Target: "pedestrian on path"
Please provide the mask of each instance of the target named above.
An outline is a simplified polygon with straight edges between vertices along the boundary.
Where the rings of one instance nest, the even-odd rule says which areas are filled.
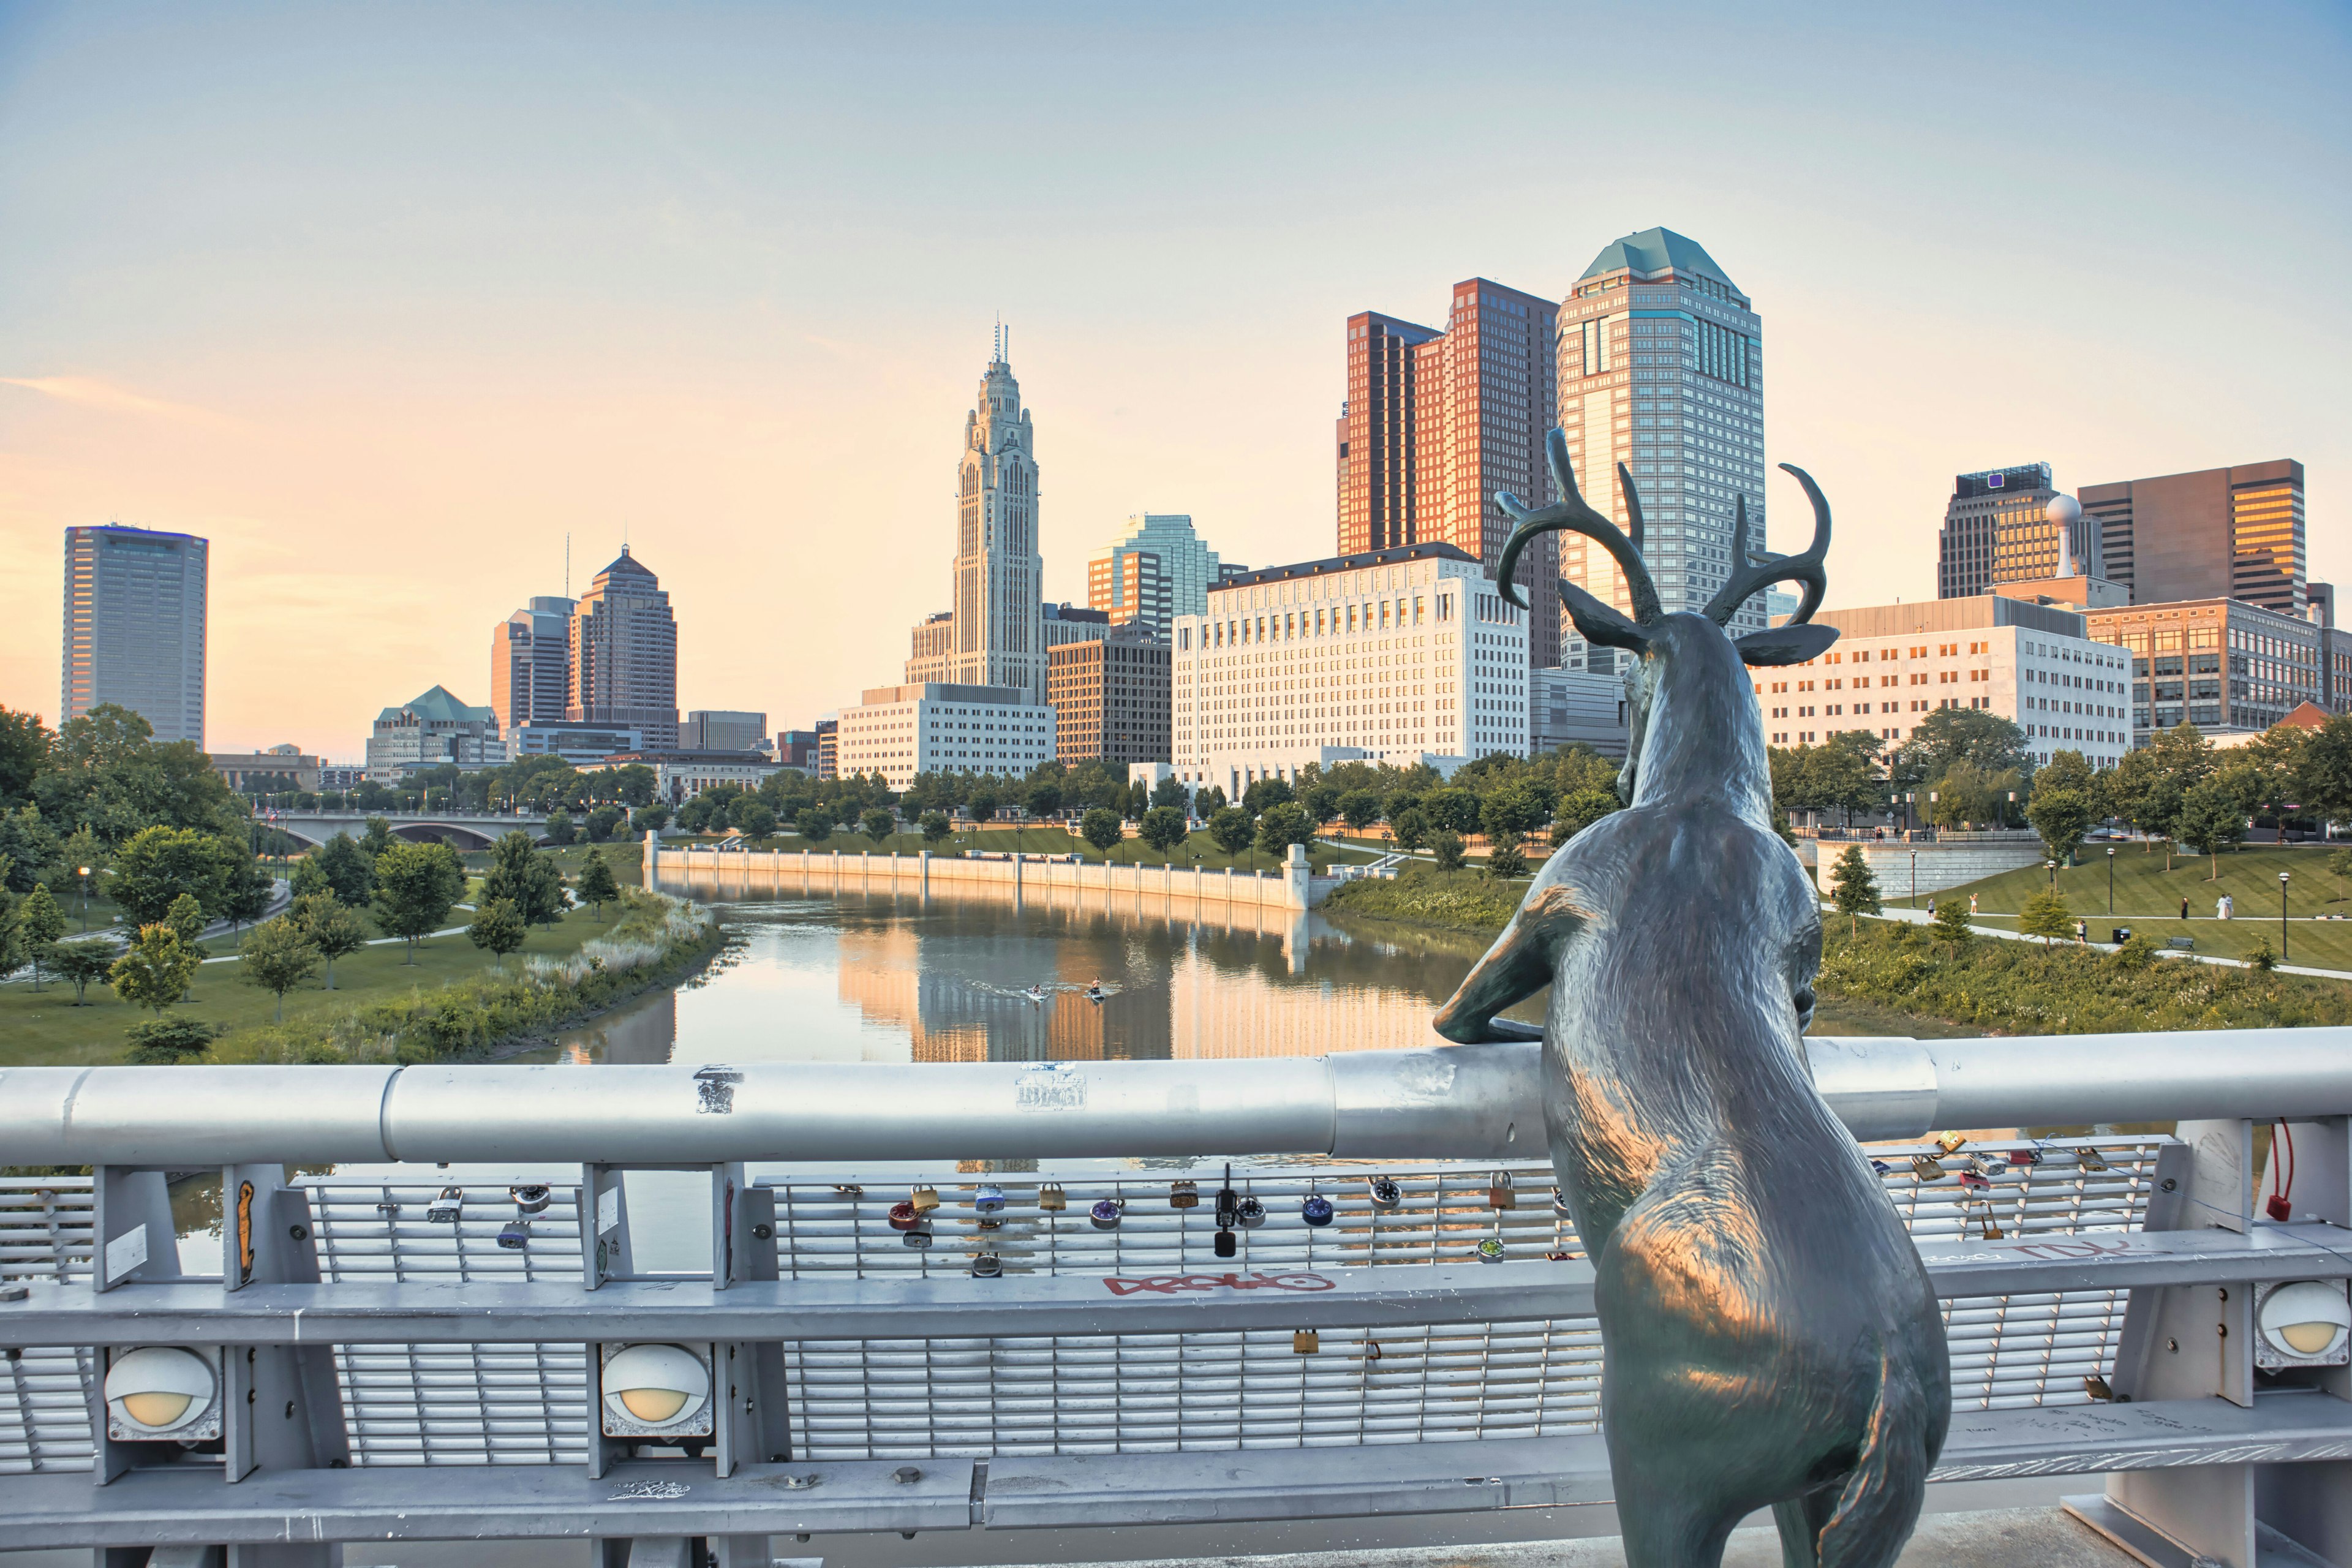
[[[2217,919],[2226,921],[2233,919],[2233,900],[2231,895],[2223,894],[2217,900]]]
[[[1971,893],[1969,900],[1970,915],[1973,919],[1978,914],[1978,895]]]
[[[2180,919],[2185,921],[2189,919],[2189,900],[2184,895],[2181,900]]]

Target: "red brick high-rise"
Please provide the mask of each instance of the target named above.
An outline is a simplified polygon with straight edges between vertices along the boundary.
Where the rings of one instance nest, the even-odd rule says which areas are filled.
[[[1338,552],[1351,555],[1421,542],[1449,542],[1494,569],[1512,527],[1492,498],[1500,489],[1537,507],[1552,499],[1543,451],[1545,434],[1557,417],[1556,303],[1475,277],[1454,285],[1444,331],[1367,310],[1348,321],[1348,396],[1337,432]],[[1517,576],[1534,611],[1528,651],[1534,667],[1557,666],[1560,658],[1557,536],[1544,535],[1522,556]]]

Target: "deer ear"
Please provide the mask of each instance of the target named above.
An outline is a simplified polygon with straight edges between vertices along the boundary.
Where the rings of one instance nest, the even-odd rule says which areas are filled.
[[[1835,642],[1840,634],[1838,627],[1804,623],[1795,623],[1752,633],[1735,641],[1745,664],[1751,666],[1775,666],[1801,664],[1818,656]]]
[[[1559,583],[1559,595],[1578,631],[1587,641],[1607,647],[1639,650],[1645,648],[1651,637],[1639,625],[1577,586],[1563,580]]]

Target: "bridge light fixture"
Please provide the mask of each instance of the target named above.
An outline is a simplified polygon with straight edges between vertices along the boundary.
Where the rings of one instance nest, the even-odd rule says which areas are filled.
[[[614,1436],[709,1436],[713,1429],[710,1405],[711,1378],[705,1353],[676,1343],[637,1343],[606,1347],[601,1376],[604,1434]]]
[[[116,1440],[200,1440],[221,1436],[218,1369],[204,1354],[182,1347],[145,1346],[112,1355],[104,1384],[110,1437]]]
[[[2344,1365],[2352,1361],[2352,1301],[2344,1280],[2281,1282],[2257,1289],[2254,1309],[2258,1328],[2255,1364],[2267,1370],[2290,1366]]]

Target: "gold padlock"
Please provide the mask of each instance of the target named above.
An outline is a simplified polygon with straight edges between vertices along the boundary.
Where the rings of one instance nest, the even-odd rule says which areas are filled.
[[[1171,1207],[1174,1209],[1189,1209],[1198,1206],[1200,1202],[1197,1183],[1192,1180],[1178,1180],[1171,1184],[1170,1197]]]
[[[928,1213],[938,1208],[940,1201],[936,1190],[929,1186],[916,1186],[910,1192],[910,1203],[917,1215]]]
[[[2109,1169],[2108,1163],[2095,1147],[2084,1146],[2074,1151],[2084,1170],[2095,1173],[2104,1173]]]
[[[2005,1239],[2005,1233],[1988,1211],[1981,1219],[1981,1234],[1983,1239],[1991,1240]]]
[[[1045,1211],[1065,1211],[1067,1206],[1066,1194],[1062,1184],[1055,1183],[1045,1183],[1038,1189],[1037,1199],[1038,1207]]]
[[[1913,1157],[1910,1163],[1913,1173],[1917,1179],[1924,1182],[1941,1180],[1947,1173],[1942,1166],[1932,1157],[1922,1154]]]
[[[1516,1208],[1516,1195],[1509,1172],[1499,1171],[1495,1173],[1489,1191],[1488,1199],[1490,1209],[1504,1210]]]
[[[1293,1351],[1298,1354],[1313,1354],[1319,1352],[1319,1332],[1315,1330],[1297,1330],[1293,1335]]]
[[[1955,1153],[1969,1142],[1966,1137],[1955,1131],[1947,1131],[1937,1139],[1937,1145],[1947,1156]]]

